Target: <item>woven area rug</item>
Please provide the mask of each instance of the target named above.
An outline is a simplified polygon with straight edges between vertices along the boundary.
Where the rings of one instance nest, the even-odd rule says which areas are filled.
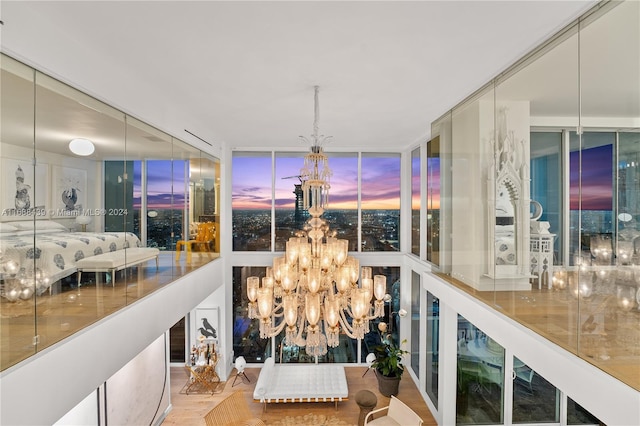
[[[306,415],[296,416],[288,416],[278,421],[269,424],[269,425],[280,426],[331,426],[335,425],[344,426],[342,425],[350,426],[354,426],[333,416],[329,417],[321,414],[317,415],[311,413]]]

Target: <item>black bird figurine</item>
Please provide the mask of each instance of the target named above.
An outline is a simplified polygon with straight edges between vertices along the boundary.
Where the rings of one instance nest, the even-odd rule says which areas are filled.
[[[209,322],[207,318],[202,318],[203,326],[205,329],[211,333],[213,338],[215,338],[217,337],[217,333],[215,329]]]

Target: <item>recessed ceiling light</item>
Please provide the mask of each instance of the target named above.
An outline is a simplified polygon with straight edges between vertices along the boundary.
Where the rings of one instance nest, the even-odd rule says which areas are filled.
[[[75,154],[81,156],[88,156],[92,154],[95,150],[95,146],[90,140],[82,138],[77,138],[70,141],[69,146],[70,151]]]

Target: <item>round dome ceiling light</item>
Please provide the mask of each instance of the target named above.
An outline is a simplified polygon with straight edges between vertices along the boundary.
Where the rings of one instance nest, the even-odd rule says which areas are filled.
[[[71,140],[69,144],[69,148],[71,152],[77,155],[82,156],[88,156],[94,153],[95,149],[94,144],[90,140],[82,138],[76,138]]]
[[[627,213],[621,213],[618,215],[618,219],[623,222],[628,222],[632,221],[633,217],[631,214]]]

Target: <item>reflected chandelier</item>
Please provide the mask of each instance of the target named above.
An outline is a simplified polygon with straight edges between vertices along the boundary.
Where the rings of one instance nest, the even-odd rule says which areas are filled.
[[[306,353],[311,356],[321,356],[327,354],[327,347],[338,347],[341,329],[349,338],[362,339],[369,330],[369,320],[384,316],[384,301],[386,290],[386,275],[373,275],[370,267],[362,267],[361,274],[358,260],[348,255],[349,240],[337,238],[325,220],[321,218],[328,204],[329,180],[332,174],[321,144],[331,138],[318,134],[319,106],[318,97],[319,87],[315,85],[313,133],[311,139],[301,136],[304,141],[311,144],[311,150],[305,157],[300,174],[304,206],[310,216],[303,228],[287,241],[284,256],[274,258],[272,267],[268,267],[261,287],[259,277],[247,277],[248,314],[251,319],[260,318],[260,338],[271,338],[286,330],[284,345],[306,347]],[[376,297],[372,307],[371,301]]]

